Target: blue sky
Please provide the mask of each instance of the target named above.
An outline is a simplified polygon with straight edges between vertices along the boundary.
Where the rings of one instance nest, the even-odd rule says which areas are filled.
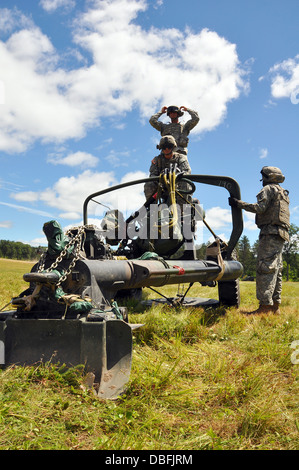
[[[240,184],[242,200],[254,202],[261,187],[260,170],[265,165],[279,166],[286,177],[283,186],[290,191],[292,223],[299,225],[298,168],[299,138],[299,35],[298,28],[299,0],[121,0],[0,0],[0,238],[38,245],[46,242],[41,228],[47,220],[56,219],[65,228],[82,224],[82,204],[89,194],[115,184],[147,176],[151,160],[157,154],[158,132],[149,125],[149,117],[166,105],[186,106],[199,112],[200,122],[190,134],[189,159],[193,174],[210,174],[230,176]],[[228,238],[230,234],[230,213],[227,190],[206,186],[198,186],[196,195],[203,206],[208,224],[221,237]],[[111,195],[101,202],[111,207],[116,204],[128,214],[144,202],[142,186],[126,191],[115,199]],[[244,212],[244,232],[253,244],[258,237],[253,215]],[[90,206],[90,222],[95,223],[102,215],[101,206]],[[209,234],[203,231],[198,241],[207,241]],[[186,112],[182,120],[190,119]]]

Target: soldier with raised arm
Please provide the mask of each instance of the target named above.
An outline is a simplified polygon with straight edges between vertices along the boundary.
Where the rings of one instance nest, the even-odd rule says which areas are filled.
[[[153,127],[160,132],[161,136],[172,135],[176,141],[177,145],[176,152],[187,156],[188,150],[187,148],[189,140],[188,136],[191,130],[197,125],[199,121],[199,117],[197,112],[190,109],[184,106],[179,107],[175,106],[168,106],[170,107],[163,106],[161,111],[155,114],[151,117],[149,121],[152,126]],[[185,123],[179,122],[179,118],[183,116],[184,112],[188,112],[192,118]],[[165,113],[170,117],[171,121],[170,123],[164,123],[158,119]]]

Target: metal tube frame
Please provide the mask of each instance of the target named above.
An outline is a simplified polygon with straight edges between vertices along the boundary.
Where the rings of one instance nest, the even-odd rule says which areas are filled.
[[[239,185],[233,178],[225,176],[209,175],[185,175],[181,173],[177,175],[177,180],[184,178],[196,183],[207,184],[225,188],[229,192],[230,196],[237,199],[241,199],[241,194]],[[87,210],[88,204],[93,198],[104,195],[104,194],[138,184],[149,182],[159,182],[159,176],[131,181],[101,190],[90,195],[85,200],[83,206],[83,221],[84,225],[88,225],[88,215]],[[227,249],[227,258],[229,259],[243,231],[243,223],[242,210],[236,207],[231,207],[232,221],[232,230]]]

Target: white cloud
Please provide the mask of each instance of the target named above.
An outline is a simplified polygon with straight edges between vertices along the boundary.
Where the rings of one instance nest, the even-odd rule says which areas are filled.
[[[13,224],[12,223],[11,221],[0,221],[0,228],[7,228],[7,229],[11,228]]]
[[[213,207],[207,210],[205,219],[209,226],[213,228],[213,231],[222,228],[226,227],[228,228],[230,227],[232,218],[230,209],[224,209],[218,206],[217,207]]]
[[[148,177],[148,175],[140,171],[128,173],[118,182],[115,177],[113,172],[94,172],[87,170],[77,176],[62,177],[51,187],[39,192],[30,192],[32,201],[41,202],[48,206],[60,211],[59,217],[69,219],[77,219],[82,216],[84,202],[89,195],[113,186],[135,180],[143,179]],[[96,204],[91,202],[88,207],[92,216],[99,216],[109,208],[117,208],[122,211],[132,211],[137,209],[143,205],[145,201],[145,197],[143,191],[143,184],[126,188],[105,195],[98,200],[102,205]],[[28,201],[29,196],[28,192],[19,192],[11,195],[14,199]],[[22,206],[17,206],[10,204],[5,204],[17,208]]]
[[[61,157],[60,155],[53,156],[53,155],[48,158],[48,162],[49,162],[55,165],[66,165],[71,167],[78,166],[83,166],[86,168],[90,168],[95,167],[98,163],[98,158],[86,152],[79,151],[70,154],[65,157]]]
[[[296,105],[299,101],[297,101],[299,97],[299,54],[293,58],[289,58],[285,60],[280,63],[274,65],[269,71],[272,80],[271,87],[271,93],[274,98],[291,98],[292,103]]]
[[[265,159],[268,155],[268,150],[267,148],[264,148],[260,149],[260,151],[259,158],[261,159]]]
[[[49,188],[39,193],[39,199],[49,206],[57,208],[66,212],[77,212],[82,213],[82,209],[84,201],[89,194],[98,191],[102,188],[105,188],[115,183],[115,178],[113,173],[104,172],[102,173],[95,173],[87,170],[77,176],[63,177],[58,180],[52,188]]]
[[[11,9],[5,8],[0,8],[0,33],[4,34],[10,33],[17,28],[29,28],[33,27],[33,23],[31,18],[25,16],[21,11],[15,7]]]
[[[42,216],[47,217],[53,217],[53,215],[45,211],[40,210],[24,206],[9,203],[1,202],[0,201],[0,205],[2,205],[18,210],[22,212],[26,212]]]
[[[31,244],[29,245],[34,247],[43,246],[47,246],[48,244],[48,242],[45,236],[43,237],[33,239],[27,243]]]
[[[244,229],[252,231],[257,230],[258,230],[258,228],[255,222],[255,215],[256,214],[243,211],[243,215],[245,219],[244,222]]]
[[[299,84],[291,93],[291,97],[290,97],[292,104],[296,104],[295,105],[299,103]]]
[[[219,233],[221,234],[217,234],[217,237],[221,240],[225,242],[228,242],[229,241],[229,237],[224,233]],[[206,241],[205,239],[205,243],[208,244],[213,243],[215,240],[214,236],[210,236]]]
[[[246,86],[246,76],[239,63],[236,46],[215,32],[205,29],[196,33],[189,30],[151,28],[147,31],[135,22],[139,13],[145,11],[150,3],[144,0],[93,0],[86,11],[78,14],[73,37],[75,47],[80,49],[81,55],[86,54],[87,65],[78,68],[64,69],[59,65],[63,56],[59,56],[50,39],[30,21],[25,24],[24,17],[19,30],[11,34],[7,41],[0,42],[0,66],[5,92],[5,104],[1,105],[0,126],[0,150],[10,152],[23,152],[37,139],[43,142],[62,142],[71,138],[82,138],[90,128],[99,125],[100,118],[122,116],[134,109],[138,109],[142,118],[147,118],[162,105],[175,103],[198,110],[201,117],[200,123],[192,132],[197,133],[213,129],[225,119],[228,102],[237,99]],[[58,7],[61,2],[43,0],[41,5],[49,11]]]
[[[117,152],[115,150],[111,150],[107,156],[104,158],[114,167],[125,166],[129,166],[130,161],[128,157],[130,156],[130,152],[129,151]],[[125,157],[125,159],[122,158]]]
[[[5,102],[5,86],[3,81],[1,79],[0,82],[0,105],[4,104]]]
[[[35,192],[33,191],[22,191],[21,193],[17,192],[16,193],[12,193],[11,196],[13,199],[25,202],[34,202],[37,200],[37,196]]]
[[[80,218],[81,216],[82,218],[82,214],[75,212],[65,212],[67,213],[63,213],[59,214],[59,218],[67,219],[71,220],[75,220]]]
[[[10,181],[0,179],[0,186],[1,190],[11,191],[15,191],[22,190],[24,187],[24,185],[17,184]]]
[[[46,11],[50,13],[54,12],[57,8],[61,8],[62,7],[65,9],[69,9],[74,7],[75,5],[75,1],[73,0],[40,0],[40,4]]]

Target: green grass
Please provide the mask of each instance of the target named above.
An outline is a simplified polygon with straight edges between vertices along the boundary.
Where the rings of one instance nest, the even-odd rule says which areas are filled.
[[[134,333],[134,349],[131,377],[125,394],[115,401],[103,401],[82,388],[83,373],[80,367],[67,371],[51,364],[43,364],[32,367],[13,367],[0,371],[0,449],[30,449],[183,450],[299,450],[298,431],[299,426],[298,405],[298,366],[291,361],[291,342],[299,340],[298,323],[299,283],[283,283],[282,315],[252,316],[243,313],[257,308],[254,282],[241,282],[241,308],[203,310],[199,309],[176,310],[166,307],[157,306],[143,311],[131,302],[129,317],[130,322],[146,324]],[[27,286],[21,275],[31,269],[28,263],[0,261],[0,308]],[[217,297],[216,288],[192,287],[189,296]],[[177,286],[169,286],[160,291],[169,296],[176,294]],[[158,296],[146,288],[144,293],[149,299]]]
[[[0,257],[0,309],[10,301],[12,297],[16,297],[24,290],[28,288],[28,283],[23,280],[23,274],[30,272],[30,271],[34,263],[25,261],[12,260],[2,259]]]

